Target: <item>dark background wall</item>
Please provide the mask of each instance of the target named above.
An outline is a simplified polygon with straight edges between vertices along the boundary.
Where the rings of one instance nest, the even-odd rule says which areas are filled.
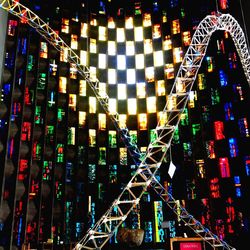
[[[7,12],[1,9],[0,10],[0,72],[2,72],[3,62],[4,56],[3,58],[4,52],[4,48],[6,32],[7,18],[8,15]],[[2,76],[0,73],[0,84],[1,86],[1,82]]]
[[[241,2],[242,10],[242,17],[244,21],[245,25],[246,26],[242,28],[245,29],[246,29],[247,34],[246,37],[248,41],[248,47],[250,43],[249,39],[250,37],[250,1],[248,0],[238,0]]]

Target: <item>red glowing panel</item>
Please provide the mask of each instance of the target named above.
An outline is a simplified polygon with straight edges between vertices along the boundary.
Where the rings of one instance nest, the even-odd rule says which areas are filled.
[[[180,250],[202,250],[202,246],[200,242],[181,242],[180,245]]]
[[[224,123],[221,121],[216,121],[214,122],[215,138],[217,140],[221,140],[225,138],[224,133]]]

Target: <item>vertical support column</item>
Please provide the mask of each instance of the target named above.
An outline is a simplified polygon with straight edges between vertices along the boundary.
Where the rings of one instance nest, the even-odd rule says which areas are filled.
[[[5,10],[0,9],[0,87],[1,89],[2,81],[2,75],[3,67],[4,57],[4,53],[5,45],[4,47],[6,35],[7,22],[8,14]]]

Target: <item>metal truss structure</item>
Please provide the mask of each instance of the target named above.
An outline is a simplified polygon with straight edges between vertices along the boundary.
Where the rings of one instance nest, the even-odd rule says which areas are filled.
[[[229,33],[233,40],[240,58],[247,81],[250,85],[250,57],[244,33],[236,20],[229,14],[207,15],[200,23],[195,31],[190,45],[181,64],[177,74],[172,88],[168,96],[166,105],[163,110],[161,120],[165,123],[159,122],[155,129],[156,135],[156,139],[150,143],[145,154],[141,154],[136,144],[132,143],[129,132],[127,127],[120,128],[119,123],[119,113],[110,113],[109,104],[109,97],[100,91],[99,86],[99,81],[91,78],[90,70],[85,66],[81,65],[80,59],[74,51],[43,21],[34,13],[26,7],[16,1],[4,0],[0,0],[0,7],[12,14],[26,21],[32,27],[46,40],[59,51],[67,51],[68,55],[68,62],[75,64],[79,74],[86,80],[92,89],[100,103],[111,119],[120,134],[122,139],[135,162],[138,168],[128,184],[106,212],[98,221],[76,245],[74,249],[101,249],[114,234],[117,229],[140,201],[140,199],[149,186],[154,188],[159,197],[165,202],[182,221],[214,249],[222,249],[231,250],[235,249],[205,227],[191,215],[187,211],[184,207],[177,205],[178,203],[167,190],[158,181],[155,176],[170,146],[174,132],[179,123],[181,115],[188,101],[189,95],[206,52],[211,37],[214,32],[219,30],[223,30]]]

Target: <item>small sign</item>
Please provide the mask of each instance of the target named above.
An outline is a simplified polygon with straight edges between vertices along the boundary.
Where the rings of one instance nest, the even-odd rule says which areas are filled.
[[[181,242],[180,245],[180,250],[202,250],[202,247],[201,242]]]

